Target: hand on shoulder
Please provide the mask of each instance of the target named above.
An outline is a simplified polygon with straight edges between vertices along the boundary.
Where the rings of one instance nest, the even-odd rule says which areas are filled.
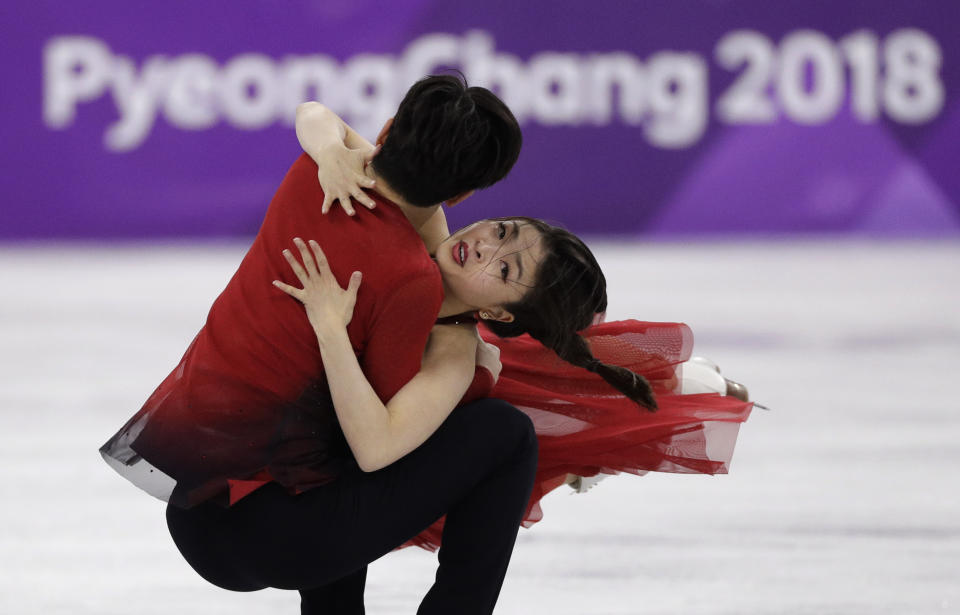
[[[324,193],[324,200],[322,206],[322,213],[327,214],[337,200],[348,215],[353,216],[355,212],[351,198],[371,209],[375,208],[376,202],[363,190],[375,188],[375,181],[365,175],[365,168],[376,154],[379,148],[367,149],[349,149],[342,143],[333,143],[324,146],[317,151],[314,158],[318,165],[318,180]]]
[[[290,250],[283,250],[283,256],[304,288],[297,288],[277,280],[272,281],[274,286],[303,303],[309,320],[318,338],[322,349],[326,341],[346,332],[346,327],[351,321],[358,291],[361,281],[361,272],[353,272],[346,288],[341,287],[332,273],[325,255],[317,242],[311,239],[308,244],[299,238],[295,238],[294,242],[302,260],[302,266]]]

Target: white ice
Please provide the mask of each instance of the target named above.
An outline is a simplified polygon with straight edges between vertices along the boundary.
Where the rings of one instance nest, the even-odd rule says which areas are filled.
[[[742,429],[731,475],[714,477],[658,474],[613,477],[582,496],[561,491],[544,499],[545,520],[520,534],[497,613],[561,615],[666,614],[895,614],[960,612],[960,376],[960,242],[778,240],[765,242],[634,244],[593,242],[611,287],[609,317],[688,322],[696,333],[697,352],[716,360],[730,377],[748,384],[754,398],[774,409],[756,412]],[[104,464],[96,449],[133,413],[177,361],[242,257],[244,244],[45,245],[0,247],[0,562],[0,614],[82,615],[195,613],[212,614],[298,613],[298,595],[277,590],[238,595],[206,584],[182,560],[165,531],[162,503],[135,489]],[[410,549],[387,556],[370,567],[366,603],[370,615],[412,614],[432,580],[436,555]]]

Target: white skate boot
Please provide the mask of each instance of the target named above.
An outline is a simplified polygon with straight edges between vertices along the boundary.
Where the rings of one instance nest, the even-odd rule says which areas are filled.
[[[717,364],[704,357],[693,357],[682,365],[682,378],[681,391],[685,394],[710,393],[718,393],[722,395],[730,396],[745,402],[750,402],[747,388],[743,385],[723,377]]]
[[[570,474],[567,478],[567,483],[574,491],[576,493],[580,494],[585,493],[591,489],[597,484],[603,480],[614,475],[610,474],[601,473],[590,477],[583,477]]]

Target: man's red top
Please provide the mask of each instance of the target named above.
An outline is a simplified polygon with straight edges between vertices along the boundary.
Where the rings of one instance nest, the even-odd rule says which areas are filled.
[[[328,481],[356,467],[333,411],[317,341],[302,304],[271,285],[273,279],[300,286],[280,251],[288,247],[297,254],[292,238],[316,239],[326,254],[335,277],[344,288],[353,270],[364,273],[348,335],[365,374],[379,397],[386,403],[419,369],[425,344],[443,299],[441,276],[417,233],[396,205],[374,194],[379,206],[371,211],[359,206],[353,219],[337,208],[322,216],[323,193],[318,184],[316,163],[303,154],[289,170],[273,199],[257,237],[232,279],[212,306],[207,321],[179,363],[138,412],[100,451],[113,467],[138,484],[136,467],[152,479],[158,472],[177,486],[168,497],[172,503],[187,507],[215,496],[231,504],[268,480],[276,481],[297,492]]]

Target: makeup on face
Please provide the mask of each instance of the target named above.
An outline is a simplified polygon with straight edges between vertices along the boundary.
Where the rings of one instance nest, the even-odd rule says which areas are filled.
[[[463,267],[466,261],[469,249],[467,243],[463,241],[455,243],[452,249],[452,253],[454,262]]]
[[[536,228],[517,221],[508,220],[489,220],[476,223],[454,233],[438,251],[438,260],[448,292],[454,295],[464,303],[472,307],[488,307],[505,304],[519,300],[535,280],[537,263],[542,259],[542,248],[539,242],[539,232]]]

